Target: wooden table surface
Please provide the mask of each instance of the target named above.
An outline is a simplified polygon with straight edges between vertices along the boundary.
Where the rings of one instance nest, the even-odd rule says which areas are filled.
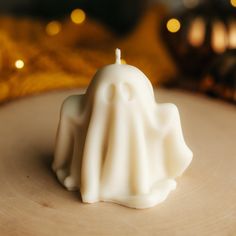
[[[194,158],[192,164],[182,177],[177,179],[177,189],[171,193],[165,202],[151,209],[141,210],[130,209],[116,204],[108,203],[82,204],[79,194],[75,192],[68,192],[59,184],[51,170],[50,165],[52,160],[54,139],[59,116],[59,109],[63,99],[76,91],[69,91],[50,93],[15,101],[0,107],[0,179],[1,183],[0,200],[0,236],[50,236],[79,235],[83,236],[90,235],[173,235],[189,236],[194,235],[208,235],[232,236],[236,235],[236,110],[234,106],[218,101],[214,101],[201,96],[188,94],[180,91],[170,91],[161,89],[157,91],[158,101],[175,103],[179,108],[186,142],[191,148],[194,154]]]

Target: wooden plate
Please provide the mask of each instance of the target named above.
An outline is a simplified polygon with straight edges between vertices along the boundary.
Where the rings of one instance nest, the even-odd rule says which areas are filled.
[[[0,178],[1,182],[0,201],[0,235],[7,236],[27,236],[82,235],[180,235],[208,235],[232,236],[236,234],[236,107],[217,101],[213,101],[206,98],[177,91],[160,90],[156,93],[159,102],[172,102],[178,105],[180,113],[186,141],[193,151],[195,157],[190,167],[181,178],[177,179],[178,185],[176,191],[172,192],[165,202],[153,208],[145,210],[136,210],[110,203],[82,204],[78,193],[66,191],[58,182],[50,168],[53,152],[54,139],[59,116],[59,109],[63,99],[69,95],[79,91],[70,91],[51,93],[19,100],[0,107]]]

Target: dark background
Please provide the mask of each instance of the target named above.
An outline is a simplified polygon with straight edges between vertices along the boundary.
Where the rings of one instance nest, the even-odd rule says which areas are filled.
[[[74,8],[81,8],[85,10],[88,15],[94,18],[99,20],[109,26],[110,28],[119,33],[125,33],[131,30],[137,22],[141,16],[145,9],[148,3],[147,0],[94,0],[90,1],[86,0],[9,0],[5,1],[0,1],[0,13],[5,14],[10,14],[24,16],[29,16],[38,18],[49,19],[62,19],[71,12]]]

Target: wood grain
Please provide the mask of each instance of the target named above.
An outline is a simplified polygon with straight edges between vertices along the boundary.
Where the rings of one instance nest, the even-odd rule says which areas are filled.
[[[0,201],[0,235],[7,236],[25,236],[84,235],[204,235],[232,236],[236,234],[236,117],[235,107],[218,101],[213,101],[206,98],[177,91],[169,91],[160,89],[156,92],[158,100],[164,102],[175,102],[179,108],[186,141],[194,153],[194,158],[190,167],[181,178],[177,179],[178,186],[176,191],[172,192],[165,202],[153,208],[145,210],[136,210],[110,203],[82,204],[78,193],[68,192],[59,184],[50,168],[53,152],[54,139],[59,116],[59,110],[62,100],[69,95],[78,91],[70,91],[50,93],[13,102],[0,107],[0,178],[1,182]]]

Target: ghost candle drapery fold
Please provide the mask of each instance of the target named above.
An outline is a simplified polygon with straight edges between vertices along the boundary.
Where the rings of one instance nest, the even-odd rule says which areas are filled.
[[[69,190],[80,190],[83,202],[92,203],[100,201],[109,201],[135,208],[146,208],[151,207],[165,200],[171,190],[175,189],[176,185],[174,178],[182,174],[192,160],[192,153],[185,143],[182,133],[179,115],[176,106],[172,104],[156,104],[153,89],[150,82],[144,74],[135,67],[128,65],[121,65],[117,59],[117,63],[106,66],[98,71],[95,75],[85,94],[72,96],[66,99],[62,106],[53,168],[62,184]]]

